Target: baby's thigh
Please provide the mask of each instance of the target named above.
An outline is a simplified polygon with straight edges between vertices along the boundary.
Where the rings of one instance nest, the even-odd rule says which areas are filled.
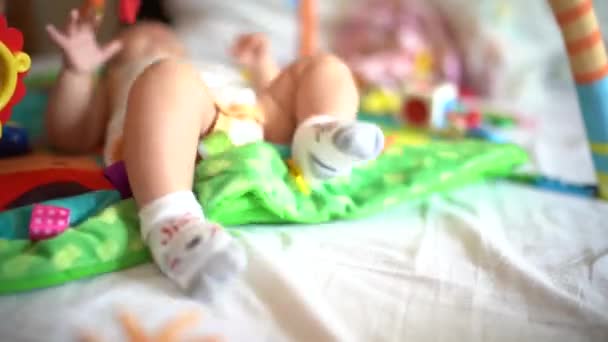
[[[185,61],[177,59],[162,59],[150,65],[137,77],[129,91],[125,127],[125,134],[129,133],[127,129],[131,127],[131,133],[143,130],[156,130],[157,128],[165,130],[172,128],[176,130],[182,129],[191,132],[195,130],[201,134],[206,133],[215,121],[217,112],[213,96],[195,66]],[[140,124],[129,126],[129,122],[137,122]]]
[[[332,115],[338,119],[351,120],[355,118],[359,102],[358,91],[350,70],[342,61],[334,56],[325,54],[320,54],[311,57],[301,58],[285,69],[261,95],[260,101],[266,115],[265,132],[266,139],[274,143],[290,143],[297,125],[313,116],[322,115]]]
[[[259,102],[264,114],[264,136],[267,141],[278,144],[290,144],[297,124],[296,112],[297,100],[297,81],[301,66],[299,63],[295,63],[282,71],[267,89],[260,94]]]

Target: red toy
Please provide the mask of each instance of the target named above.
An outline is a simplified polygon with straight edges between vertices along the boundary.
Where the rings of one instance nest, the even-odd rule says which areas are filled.
[[[69,168],[52,168],[17,172],[6,174],[0,173],[0,184],[2,184],[0,194],[0,211],[34,203],[40,202],[61,197],[74,196],[88,191],[105,190],[110,190],[114,189],[111,183],[105,179],[101,170],[89,170]],[[14,158],[11,161],[18,159]]]
[[[69,227],[70,219],[70,210],[65,208],[46,205],[34,205],[32,212],[29,229],[30,240],[35,241],[52,238],[64,232]]]
[[[399,120],[406,125],[411,127],[428,129],[431,128],[444,128],[447,123],[448,115],[458,103],[458,97],[457,88],[453,85],[449,83],[434,85],[423,83],[418,84],[411,84],[405,89],[401,111],[398,116]]]
[[[121,22],[128,24],[133,24],[136,22],[137,16],[141,6],[141,0],[120,0],[119,7],[119,18]]]
[[[472,110],[467,112],[452,112],[448,114],[448,120],[451,126],[463,131],[480,128],[482,124],[483,118],[480,112],[475,110]]]
[[[467,128],[478,128],[481,126],[483,119],[482,115],[479,111],[473,110],[472,109],[465,117]]]

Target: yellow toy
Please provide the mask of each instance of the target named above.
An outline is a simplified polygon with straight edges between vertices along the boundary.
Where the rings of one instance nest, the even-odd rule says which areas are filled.
[[[362,97],[361,102],[361,109],[364,113],[374,115],[381,115],[394,114],[399,112],[401,104],[401,97],[398,92],[386,89],[374,88],[365,93]]]
[[[0,139],[2,134],[2,125],[9,121],[12,108],[16,103],[22,99],[25,94],[25,87],[23,83],[23,78],[30,67],[31,63],[30,57],[25,53],[21,51],[23,47],[23,38],[22,34],[19,30],[8,27],[5,16],[0,16]]]

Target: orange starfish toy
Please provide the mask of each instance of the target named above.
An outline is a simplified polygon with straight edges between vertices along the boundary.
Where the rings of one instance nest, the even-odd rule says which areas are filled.
[[[197,324],[200,320],[201,314],[197,312],[188,312],[172,320],[168,323],[155,335],[148,335],[142,327],[138,319],[129,313],[124,312],[118,317],[127,337],[126,341],[131,342],[179,342],[184,341],[182,336],[184,332]],[[224,342],[223,338],[216,336],[204,336],[190,339],[186,341],[193,342]],[[103,342],[102,338],[88,334],[81,339],[82,342]]]

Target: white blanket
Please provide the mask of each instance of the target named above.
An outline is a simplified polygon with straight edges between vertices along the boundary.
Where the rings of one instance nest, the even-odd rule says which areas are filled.
[[[0,341],[70,341],[84,328],[107,336],[107,341],[119,341],[120,331],[113,314],[119,309],[127,309],[140,318],[148,329],[154,330],[182,311],[194,308],[203,312],[206,317],[194,332],[223,335],[229,341],[596,341],[608,341],[608,205],[500,183],[475,186],[443,196],[403,206],[369,219],[316,226],[255,226],[241,236],[250,249],[251,266],[244,280],[214,305],[202,305],[183,296],[150,265],[52,289],[18,296],[0,297]]]
[[[289,260],[294,270],[307,270],[308,287],[321,294],[359,341],[608,341],[608,205],[502,184],[475,187],[387,213],[377,218],[290,234]],[[285,260],[285,252],[275,254]]]

